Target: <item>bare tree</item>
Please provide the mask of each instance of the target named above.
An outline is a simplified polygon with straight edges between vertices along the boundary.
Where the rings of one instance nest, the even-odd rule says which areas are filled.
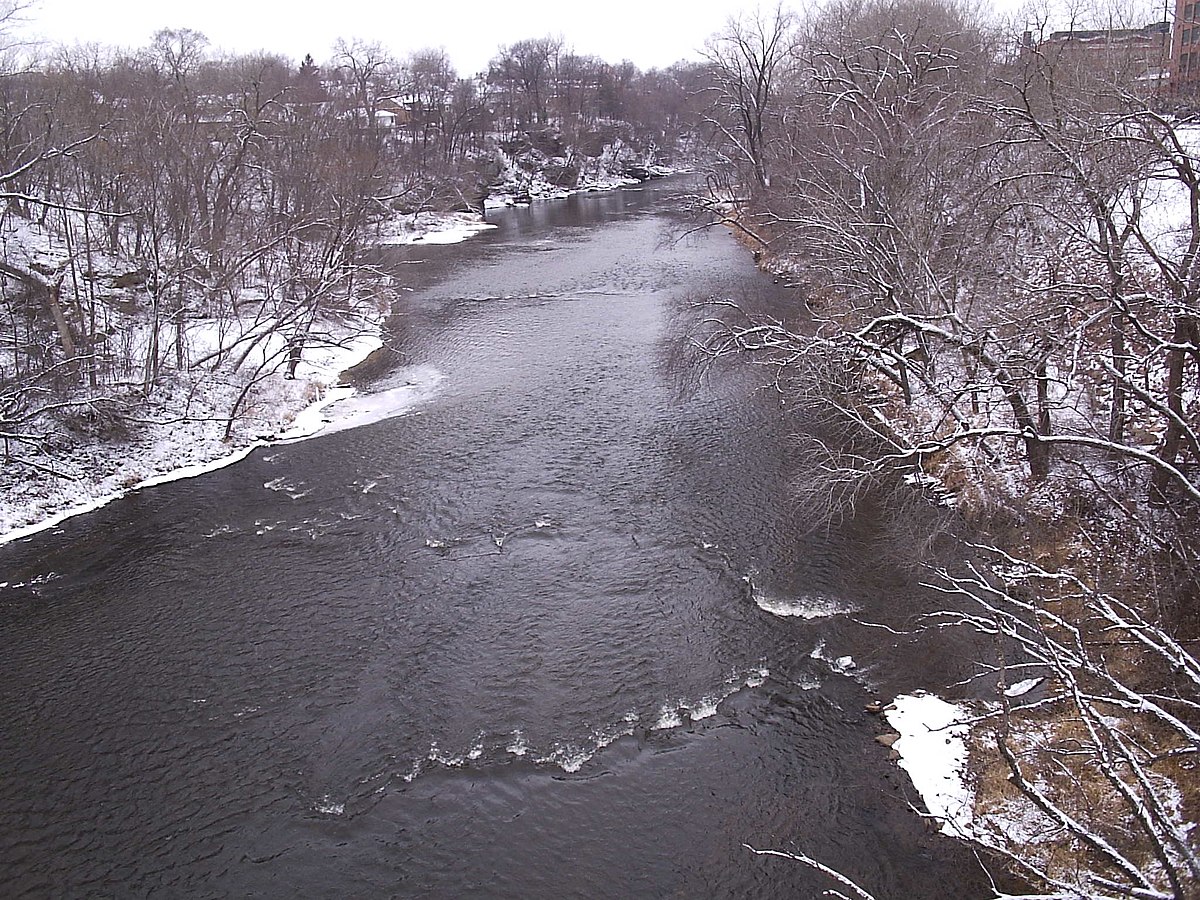
[[[771,182],[769,145],[772,122],[783,114],[781,94],[791,86],[784,83],[790,73],[793,18],[778,5],[772,13],[757,12],[742,19],[731,19],[724,32],[709,42],[706,53],[712,71],[711,106],[706,121],[720,138],[722,150],[736,163],[748,167],[754,184],[759,190],[768,188]]]
[[[997,639],[998,659],[980,675],[999,679],[996,711],[985,716],[1011,788],[980,815],[967,836],[992,848],[1053,891],[1045,896],[1187,898],[1200,886],[1200,855],[1186,809],[1193,762],[1200,753],[1200,661],[1167,629],[1150,621],[1138,608],[1094,587],[1074,572],[1051,570],[994,549],[975,547],[980,560],[964,574],[941,571],[934,586],[964,605],[931,616],[932,627],[968,627]],[[1021,837],[991,823],[1005,816],[1045,835],[1032,846],[1017,844]],[[1011,687],[1043,681],[1037,694],[1014,694]],[[1073,851],[1066,860],[1059,851],[1065,843]]]

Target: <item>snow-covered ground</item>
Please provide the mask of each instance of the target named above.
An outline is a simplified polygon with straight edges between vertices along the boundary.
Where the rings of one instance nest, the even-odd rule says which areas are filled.
[[[484,220],[483,216],[475,213],[455,213],[443,214],[425,212],[414,215],[398,217],[385,222],[373,238],[373,243],[380,246],[414,244],[449,244],[458,243],[478,234],[496,227]]]
[[[641,183],[636,179],[615,175],[604,174],[591,177],[581,176],[580,182],[573,188],[564,188],[553,184],[540,177],[508,186],[503,190],[493,192],[485,201],[485,209],[496,209],[519,205],[531,201],[549,199],[564,199],[574,194],[598,191],[604,191],[637,185]]]
[[[352,337],[342,344],[307,349],[293,379],[285,379],[282,370],[267,376],[253,387],[243,414],[238,415],[228,441],[225,436],[228,412],[244,383],[215,376],[190,382],[164,385],[151,404],[138,412],[144,417],[126,439],[83,441],[73,448],[68,458],[57,462],[58,476],[21,472],[16,465],[8,467],[3,502],[0,506],[0,544],[19,539],[98,507],[139,488],[202,474],[238,461],[258,446],[310,437],[344,422],[343,428],[401,413],[425,399],[435,388],[440,376],[431,370],[415,370],[408,374],[407,384],[370,399],[355,398],[355,388],[337,385],[340,373],[365,358],[382,344],[377,328]],[[188,407],[185,417],[176,411]]]

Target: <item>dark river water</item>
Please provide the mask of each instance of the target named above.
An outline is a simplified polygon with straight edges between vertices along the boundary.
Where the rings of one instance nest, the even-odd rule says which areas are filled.
[[[750,290],[758,302],[793,304],[723,231],[679,237],[671,184],[641,190],[585,196],[492,215],[499,227],[462,245],[394,250],[383,257],[405,286],[397,343],[404,365],[367,389],[384,391],[417,374],[441,376],[430,396],[408,415],[254,453],[243,462],[201,477],[143,490],[36,537],[0,549],[0,579],[26,586],[0,590],[0,894],[11,897],[815,897],[834,884],[791,861],[752,855],[745,846],[801,850],[842,870],[882,898],[985,897],[987,881],[965,849],[935,833],[908,807],[917,797],[874,741],[881,723],[863,710],[872,688],[919,687],[939,663],[898,650],[839,611],[871,616],[921,601],[908,579],[876,560],[863,522],[821,523],[792,499],[805,465],[789,445],[786,412],[773,392],[753,389],[765,373],[740,363],[694,372],[680,365],[680,343],[706,314],[693,300]]]

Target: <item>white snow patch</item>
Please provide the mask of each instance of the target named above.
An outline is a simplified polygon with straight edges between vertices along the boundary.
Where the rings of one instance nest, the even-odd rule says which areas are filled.
[[[1006,688],[1004,692],[1005,696],[1012,698],[1023,696],[1036,688],[1044,682],[1046,678],[1040,677],[1036,677],[1020,681]]]
[[[378,246],[422,244],[437,244],[441,245],[461,243],[478,234],[496,228],[494,224],[486,222],[482,216],[476,213],[451,213],[447,214],[419,213],[412,216],[403,217],[386,222],[372,241]]]
[[[332,390],[320,401],[314,404],[297,416],[290,428],[270,443],[289,443],[319,435],[325,435],[360,427],[403,415],[432,397],[444,377],[442,373],[432,367],[422,366],[408,370],[406,382],[396,387],[369,393],[359,393],[352,388],[340,387]]]
[[[967,833],[972,817],[973,793],[965,781],[967,713],[963,707],[943,700],[935,695],[919,692],[896,697],[885,713],[888,722],[901,737],[892,746],[900,756],[899,764],[908,774],[930,813],[943,821],[941,832],[951,836],[961,836]]]

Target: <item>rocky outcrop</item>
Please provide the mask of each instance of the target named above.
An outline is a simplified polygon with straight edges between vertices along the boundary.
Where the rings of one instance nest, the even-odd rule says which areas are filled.
[[[611,188],[669,174],[670,170],[660,163],[659,149],[652,144],[642,145],[625,125],[609,123],[584,130],[572,136],[555,128],[541,127],[524,131],[497,143],[498,174],[487,188],[490,205],[504,205],[528,202],[533,199],[561,196],[571,191]]]

